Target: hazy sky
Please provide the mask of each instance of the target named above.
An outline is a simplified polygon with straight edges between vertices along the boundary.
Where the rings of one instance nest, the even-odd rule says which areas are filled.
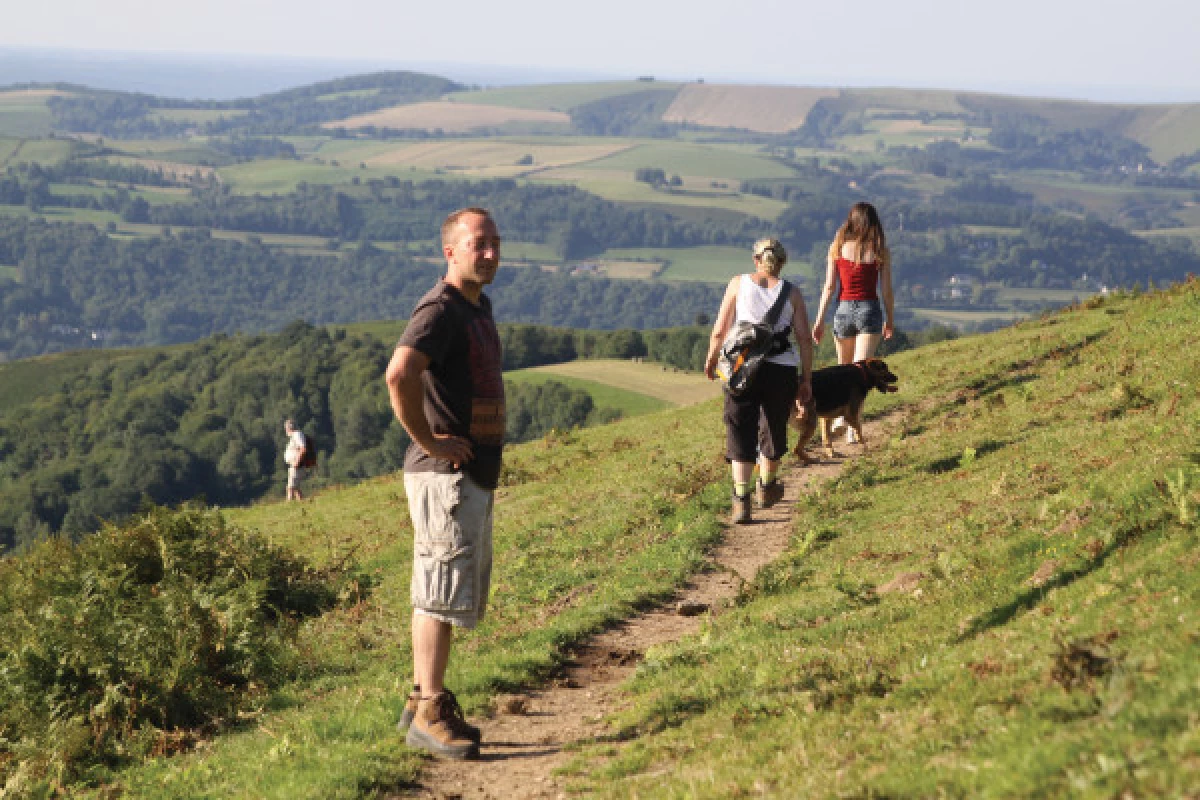
[[[1193,0],[1017,0],[862,0],[818,3],[735,0],[565,2],[561,0],[513,0],[509,2],[374,0],[1,0],[0,47],[38,47],[187,54],[228,54],[337,60],[367,60],[404,66],[447,64],[531,68],[574,76],[585,74],[788,84],[924,86],[998,90],[1108,99],[1200,101],[1200,2]]]

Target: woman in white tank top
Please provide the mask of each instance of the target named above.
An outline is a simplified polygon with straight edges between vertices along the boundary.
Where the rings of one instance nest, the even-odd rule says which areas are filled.
[[[755,462],[759,465],[758,498],[761,506],[767,507],[782,498],[782,485],[778,479],[781,460],[787,449],[787,423],[794,409],[802,406],[811,399],[812,341],[805,304],[799,289],[780,279],[780,273],[787,257],[782,244],[776,239],[762,239],[754,244],[754,272],[734,277],[728,285],[713,328],[705,368],[706,375],[713,380],[721,347],[727,334],[737,321],[762,322],[786,285],[791,291],[774,326],[776,333],[796,340],[765,360],[750,389],[736,397],[726,393],[724,408],[726,428],[726,458],[731,464],[733,484],[733,522],[749,522],[751,515],[751,487]]]

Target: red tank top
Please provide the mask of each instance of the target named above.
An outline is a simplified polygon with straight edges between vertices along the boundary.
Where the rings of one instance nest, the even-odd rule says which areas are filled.
[[[874,261],[860,264],[845,258],[838,258],[836,262],[841,286],[840,300],[860,300],[869,301],[878,299],[876,288],[878,280],[878,263]]]

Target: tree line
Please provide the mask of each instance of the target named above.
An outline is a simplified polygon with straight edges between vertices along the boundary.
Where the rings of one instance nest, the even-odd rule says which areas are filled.
[[[400,469],[409,440],[400,425],[394,423],[382,376],[395,343],[377,337],[294,322],[276,335],[217,335],[181,348],[115,354],[63,372],[59,387],[0,407],[0,550],[21,546],[48,534],[62,532],[76,536],[95,530],[102,520],[121,519],[146,501],[171,505],[199,497],[219,505],[247,503],[278,490],[284,482],[282,422],[290,417],[310,436],[319,455],[318,475],[322,482],[347,483]],[[567,330],[528,325],[500,325],[506,370],[587,357],[650,357],[681,366],[696,366],[698,342],[707,340],[707,330],[692,327],[647,332]],[[588,393],[551,381],[542,384],[506,384],[509,442],[538,438],[548,431],[611,421],[619,412],[597,407]],[[54,374],[60,362],[44,360],[39,367]]]

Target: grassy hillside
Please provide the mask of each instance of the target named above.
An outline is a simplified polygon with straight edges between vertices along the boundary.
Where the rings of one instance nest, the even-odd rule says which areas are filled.
[[[619,741],[585,745],[571,771],[579,789],[616,797],[859,796],[1182,796],[1200,781],[1200,687],[1196,521],[1200,503],[1200,404],[1195,395],[1200,359],[1191,333],[1200,319],[1200,281],[1164,293],[1112,298],[993,334],[939,344],[888,359],[901,378],[901,393],[871,400],[871,412],[893,411],[890,436],[797,507],[794,539],[787,554],[744,589],[734,609],[710,622],[701,635],[648,655],[631,687]],[[546,679],[571,644],[664,595],[702,565],[727,505],[719,404],[707,402],[511,448],[498,500],[495,602],[484,625],[459,639],[449,681],[474,714],[494,695]],[[393,731],[408,681],[408,574],[411,536],[400,476],[388,476],[292,505],[269,503],[227,512],[228,519],[321,566],[354,560],[370,578],[348,603],[299,628],[296,678],[189,752],[120,769],[97,768],[90,779],[133,797],[361,797],[400,787],[422,768]]]
[[[798,508],[794,539],[788,554],[747,588],[734,612],[713,621],[703,636],[650,654],[631,687],[635,708],[620,715],[625,748],[603,743],[583,750],[575,765],[579,785],[605,797],[669,797],[1188,796],[1200,782],[1200,666],[1197,514],[1200,509],[1200,409],[1195,393],[1200,355],[1189,332],[1200,319],[1200,282],[1167,293],[1091,304],[1088,309],[1027,322],[1010,331],[938,345],[890,360],[902,378],[892,437]]]

